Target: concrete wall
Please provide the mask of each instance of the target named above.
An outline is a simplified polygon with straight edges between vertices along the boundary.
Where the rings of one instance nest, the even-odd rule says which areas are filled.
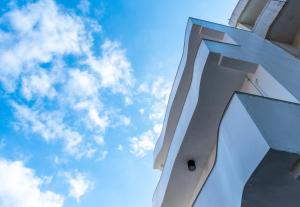
[[[220,127],[216,163],[209,177],[195,202],[194,207],[240,207],[244,186],[255,169],[268,151],[269,147],[258,129],[241,102],[238,97],[234,97],[224,117]]]
[[[176,198],[168,200],[167,196],[166,196],[169,183],[171,183],[170,180],[174,164],[176,158],[181,145],[182,140],[184,137],[191,121],[195,108],[196,108],[199,94],[200,77],[201,77],[204,67],[206,63],[209,52],[205,44],[202,45],[199,50],[201,55],[197,62],[197,70],[193,73],[195,74],[193,78],[194,80],[192,85],[187,96],[187,100],[184,105],[183,113],[180,117],[174,138],[170,148],[171,149],[168,154],[168,158],[165,163],[164,169],[163,171],[156,189],[154,193],[152,205],[156,207],[157,206],[167,205],[171,207],[173,202]],[[179,190],[176,194],[180,194],[180,190],[181,189],[173,188],[174,191]],[[167,200],[167,204],[163,203]],[[188,196],[191,197],[191,195]]]

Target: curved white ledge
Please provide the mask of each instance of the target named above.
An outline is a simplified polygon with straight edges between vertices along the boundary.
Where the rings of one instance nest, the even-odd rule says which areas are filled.
[[[250,0],[239,0],[236,6],[233,11],[229,20],[229,25],[230,25],[234,27],[236,27],[238,23],[240,17],[242,13],[245,9],[247,5]]]
[[[170,140],[174,133],[185,99],[189,85],[191,81],[192,71],[191,69],[193,65],[196,47],[195,46],[199,44],[196,39],[191,37],[190,34],[194,30],[199,30],[199,27],[193,29],[193,25],[190,19],[189,19],[186,30],[185,36],[183,53],[177,72],[168,101],[165,116],[161,133],[156,143],[155,148],[153,153],[154,157],[154,169],[162,169],[166,156],[168,149],[163,149],[165,146],[170,144]],[[192,33],[198,33],[196,31]]]
[[[234,95],[224,116],[221,122],[219,130],[218,141],[217,154],[214,166],[209,176],[197,198],[193,206],[196,207],[241,207],[241,203],[244,186],[251,175],[268,151],[269,147],[267,143],[244,107],[241,101],[239,100],[238,95]]]
[[[179,120],[177,126],[168,154],[162,174],[153,198],[153,206],[170,206],[175,207],[191,205],[211,169],[207,164],[208,160],[214,161],[214,158],[210,158],[214,153],[214,149],[216,142],[218,125],[225,107],[234,91],[240,88],[247,73],[254,73],[258,65],[255,64],[222,56],[221,54],[212,53],[206,45],[207,40],[203,40],[200,45],[194,65],[192,82]],[[192,173],[187,170],[186,161],[190,158],[196,159],[197,165],[197,170]]]
[[[167,106],[162,130],[159,138],[157,142],[153,153],[154,157],[154,169],[162,169],[167,156],[168,151],[174,135],[186,98],[189,89],[191,84],[193,73],[193,69],[197,52],[199,48],[200,43],[203,39],[235,45],[237,45],[235,41],[230,38],[226,33],[205,27],[195,23],[195,20],[190,18],[187,25],[185,37],[183,54],[179,66],[171,92],[169,98]]]
[[[286,2],[287,1],[268,1],[268,2],[264,8],[261,12],[257,19],[253,28],[253,32],[264,38],[265,38],[272,24],[276,18],[279,14]]]

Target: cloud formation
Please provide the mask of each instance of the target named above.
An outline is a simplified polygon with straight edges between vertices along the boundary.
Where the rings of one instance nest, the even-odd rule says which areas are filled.
[[[150,98],[150,103],[151,103],[147,118],[151,121],[152,125],[152,129],[145,131],[141,135],[130,138],[130,152],[138,157],[144,157],[148,152],[153,150],[155,145],[155,141],[156,141],[161,131],[166,107],[170,92],[171,88],[171,83],[165,79],[161,77],[157,77],[151,83],[145,82],[141,83],[138,88],[138,92],[142,94],[146,94],[146,98]],[[143,108],[139,109],[140,115],[144,115],[145,111]]]
[[[139,83],[134,76],[134,71],[131,63],[127,56],[127,52],[120,42],[105,38],[98,46],[94,44],[95,38],[99,37],[102,30],[101,25],[96,21],[86,16],[90,9],[89,1],[81,0],[79,6],[81,16],[70,10],[65,9],[53,0],[30,1],[21,7],[15,5],[0,16],[0,90],[8,98],[8,102],[14,114],[13,121],[16,130],[24,131],[33,139],[37,138],[59,147],[52,156],[55,167],[72,166],[74,159],[94,159],[95,162],[105,160],[110,153],[107,149],[105,136],[115,133],[106,133],[110,129],[117,129],[121,128],[130,129],[141,126],[130,116],[135,103],[144,101],[142,108],[138,109],[140,115],[150,122],[150,127],[137,130],[139,134],[135,136],[127,130],[126,138],[131,137],[128,145],[123,143],[117,146],[117,150],[122,151],[128,150],[137,157],[142,157],[153,150],[155,141],[160,132],[167,99],[170,89],[170,83],[161,77],[156,78],[151,82],[145,82],[136,87]],[[65,199],[62,195],[49,191],[40,190],[51,181],[52,177],[39,178],[33,170],[25,166],[22,161],[8,161],[0,158],[0,207],[62,207]],[[69,188],[68,195],[79,202],[85,194],[91,190],[94,184],[84,174],[76,171],[65,175]],[[0,138],[0,148],[6,144]]]
[[[35,3],[28,4],[28,5],[21,8],[16,8],[3,15],[0,20],[2,24],[5,24],[9,27],[7,31],[2,30],[1,33],[4,38],[0,38],[0,66],[2,75],[0,79],[2,83],[8,91],[13,92],[16,88],[16,82],[23,73],[30,73],[34,70],[38,69],[37,66],[41,63],[46,63],[52,61],[55,57],[70,54],[79,54],[88,49],[91,42],[91,40],[85,29],[82,19],[70,13],[65,12],[61,9],[51,0],[42,0]]]
[[[40,136],[48,142],[59,140],[64,144],[65,151],[76,158],[91,157],[97,154],[97,150],[92,147],[93,143],[105,142],[98,139],[88,137],[103,137],[107,129],[113,125],[114,120],[119,120],[120,126],[129,126],[130,118],[118,113],[109,113],[106,104],[102,99],[102,94],[108,91],[113,95],[119,95],[124,97],[125,105],[131,104],[131,89],[134,85],[135,81],[131,64],[126,55],[126,51],[118,42],[107,39],[102,42],[99,53],[95,54],[93,48],[94,34],[101,32],[101,24],[89,18],[77,15],[70,10],[66,10],[51,0],[42,0],[20,7],[16,6],[0,17],[0,25],[6,25],[6,29],[0,28],[0,82],[6,93],[15,94],[21,98],[11,101],[19,125]],[[80,8],[86,12],[88,8],[88,1],[81,1]],[[110,111],[115,110],[110,107]]]
[[[95,52],[93,48],[95,34],[101,32],[101,25],[97,22],[84,16],[79,16],[70,10],[66,10],[51,0],[40,0],[21,7],[14,7],[0,17],[0,24],[8,25],[6,29],[0,28],[0,82],[6,93],[18,95],[20,98],[11,101],[11,105],[14,110],[20,129],[24,129],[39,136],[49,143],[60,141],[65,152],[77,159],[97,157],[105,160],[107,150],[100,149],[105,141],[105,133],[109,128],[124,127],[129,127],[133,125],[131,118],[127,115],[122,114],[123,110],[113,108],[106,102],[103,94],[122,98],[124,107],[132,106],[137,96],[144,96],[148,105],[139,109],[140,115],[146,118],[152,125],[150,129],[146,129],[139,134],[130,138],[130,152],[136,156],[143,157],[154,148],[154,143],[159,135],[161,128],[171,84],[163,78],[157,77],[151,82],[144,82],[133,92],[136,82],[132,65],[126,55],[126,51],[119,42],[106,39],[100,44],[100,52]],[[81,1],[79,7],[83,13],[88,12],[89,6],[87,1]]]
[[[47,184],[50,179],[44,179],[37,177],[32,169],[25,167],[23,161],[10,161],[0,158],[0,207],[42,207],[62,207],[64,202],[64,197],[58,194],[51,191],[42,191],[41,188],[43,184]]]
[[[77,202],[80,202],[80,200],[87,192],[88,191],[92,189],[93,185],[87,178],[84,174],[77,172],[73,175],[67,174],[66,177],[67,177],[67,181],[69,185],[69,196],[75,198]]]

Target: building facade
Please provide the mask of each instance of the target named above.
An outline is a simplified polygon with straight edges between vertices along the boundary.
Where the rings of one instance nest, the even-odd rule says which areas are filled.
[[[190,18],[187,25],[184,43],[183,53],[173,85],[168,104],[161,134],[156,144],[154,152],[154,168],[161,170],[161,176],[153,197],[153,207],[277,207],[281,206],[295,207],[300,205],[300,94],[300,31],[300,1],[296,0],[240,0],[233,12],[229,22],[231,26],[221,25],[201,20]]]

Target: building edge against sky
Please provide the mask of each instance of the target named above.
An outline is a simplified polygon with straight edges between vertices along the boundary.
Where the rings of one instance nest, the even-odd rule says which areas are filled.
[[[187,206],[204,207],[236,207],[241,206],[254,207],[283,206],[296,207],[300,202],[300,183],[298,179],[300,172],[300,141],[298,137],[300,133],[297,123],[300,123],[300,69],[300,29],[300,12],[300,2],[296,0],[285,1],[265,0],[240,0],[233,12],[229,22],[232,27],[190,18],[187,25],[183,53],[169,99],[162,131],[154,149],[154,168],[162,171],[160,179],[153,196],[153,207],[183,207]],[[196,168],[194,171],[189,170],[187,161],[194,160]]]

